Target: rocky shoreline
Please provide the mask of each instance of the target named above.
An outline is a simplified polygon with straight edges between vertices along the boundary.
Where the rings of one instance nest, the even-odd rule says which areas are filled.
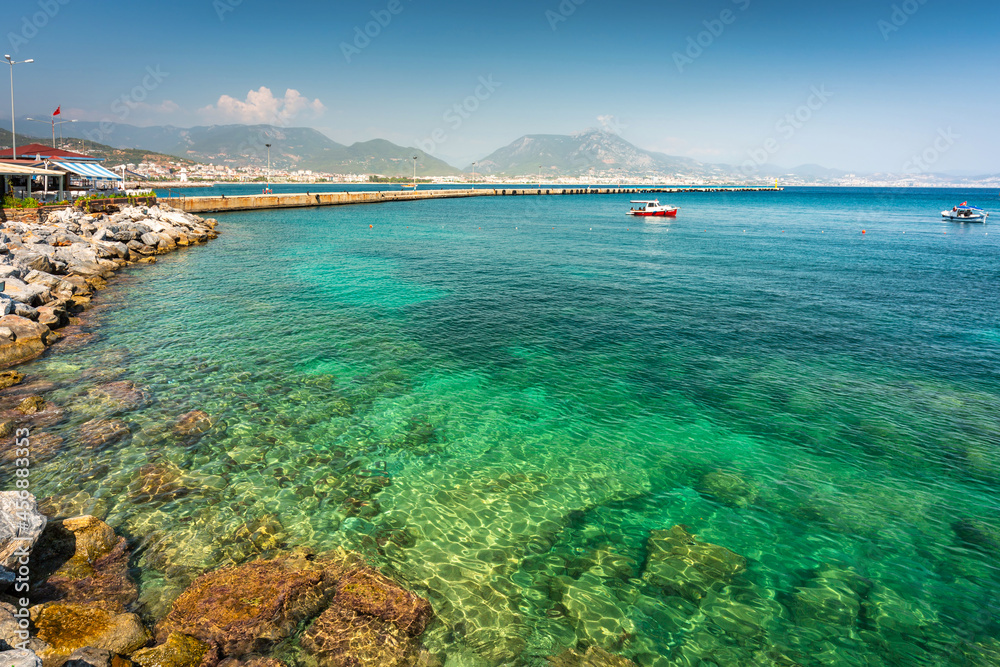
[[[75,322],[76,316],[88,308],[96,291],[106,287],[108,279],[124,267],[155,262],[157,256],[183,247],[206,242],[217,237],[215,219],[204,219],[160,205],[149,207],[126,207],[116,213],[93,215],[74,209],[65,209],[50,214],[44,222],[5,221],[0,234],[0,367],[12,366],[37,357],[60,338],[55,331]]]

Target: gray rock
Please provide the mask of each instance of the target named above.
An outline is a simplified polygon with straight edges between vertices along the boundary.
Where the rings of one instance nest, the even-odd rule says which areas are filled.
[[[37,284],[28,284],[16,279],[10,278],[4,281],[5,285],[4,292],[9,298],[31,306],[36,306],[51,300],[51,293],[49,289],[43,285]]]
[[[18,301],[14,301],[15,311],[13,314],[33,321],[37,321],[38,315],[38,310],[32,306]]]
[[[110,667],[113,663],[114,655],[110,650],[92,647],[86,647],[73,652],[62,667]]]
[[[13,277],[19,279],[23,277],[23,272],[19,268],[9,264],[0,264],[0,279],[5,279],[9,277]]]
[[[0,317],[15,313],[15,302],[5,294],[0,294]]]
[[[12,605],[4,602],[0,602],[0,651],[4,651],[13,649],[15,645],[24,640],[18,635],[19,627],[18,621],[14,615],[16,608]]]
[[[147,233],[142,235],[141,240],[143,244],[153,247],[155,247],[160,243],[160,239],[159,235],[152,232]]]
[[[0,340],[12,341],[15,339],[15,335],[13,331],[6,327],[0,327]]]
[[[0,492],[0,565],[15,571],[21,556],[20,550],[25,549],[30,550],[37,541],[47,522],[46,517],[38,511],[36,499],[31,493],[27,494],[27,498],[22,500],[20,492],[14,491]]]
[[[38,270],[50,273],[54,271],[55,267],[49,257],[42,253],[23,250],[15,250],[13,254],[13,264],[26,272],[32,270]]]
[[[0,664],[4,667],[42,667],[42,660],[33,652],[26,649],[14,649],[12,650],[0,652]]]

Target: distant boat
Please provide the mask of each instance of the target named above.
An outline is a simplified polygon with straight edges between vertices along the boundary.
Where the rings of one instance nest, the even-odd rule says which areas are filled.
[[[641,217],[676,217],[679,209],[672,206],[665,206],[660,204],[659,200],[653,200],[649,201],[632,201],[631,204],[638,204],[643,205],[639,208],[633,207],[627,215]]]
[[[413,183],[415,184],[403,184],[400,186],[404,189],[417,189],[417,184]]]
[[[961,222],[980,222],[985,223],[990,214],[981,209],[976,207],[970,206],[966,202],[961,205],[955,207],[950,211],[941,212],[944,219]]]

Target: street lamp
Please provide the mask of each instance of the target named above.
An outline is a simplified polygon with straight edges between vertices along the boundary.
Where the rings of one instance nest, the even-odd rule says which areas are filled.
[[[475,161],[473,164],[473,190],[476,182],[476,168],[477,164]]]
[[[5,55],[4,57],[9,64],[11,73],[10,77],[11,83],[11,98],[12,120],[12,159],[17,159],[16,148],[16,135],[15,122],[14,99],[13,74],[13,66],[17,64],[29,64],[34,62],[34,60],[30,59],[23,61],[13,61],[10,55]]]
[[[271,163],[270,156],[270,149],[272,144],[268,143],[264,145],[267,147],[268,157],[267,177],[266,181],[265,194],[267,194],[267,192],[270,188]]]
[[[413,175],[413,184],[414,190],[416,187],[416,171],[418,156],[414,156],[413,159],[414,161],[413,166],[414,164]]]
[[[542,171],[543,167],[541,164],[539,167],[539,182],[538,180],[539,185],[538,186],[540,191],[542,184]]]

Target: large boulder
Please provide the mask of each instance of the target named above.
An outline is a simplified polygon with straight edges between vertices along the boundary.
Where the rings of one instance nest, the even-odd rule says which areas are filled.
[[[115,419],[108,420],[104,419],[95,419],[82,424],[79,429],[77,438],[80,444],[89,449],[100,450],[112,445],[131,440],[131,430],[125,422]]]
[[[338,583],[333,601],[334,605],[391,622],[411,636],[418,636],[422,634],[433,617],[433,611],[428,601],[404,589],[385,576],[371,569],[363,568],[349,573]]]
[[[150,639],[150,635],[136,614],[128,613],[116,613],[95,607],[77,604],[47,603],[31,608],[31,614],[37,638],[46,643],[47,647],[39,651],[39,657],[48,662],[60,663],[74,652],[80,649],[91,647],[127,655],[143,647]]]
[[[147,390],[136,385],[132,381],[123,380],[100,385],[94,388],[89,392],[91,401],[105,414],[109,416],[136,410],[149,405],[151,398]]]
[[[80,516],[52,524],[39,544],[37,561],[42,572],[51,572],[42,584],[36,585],[33,592],[37,599],[96,605],[113,612],[122,613],[138,599],[138,588],[128,574],[128,551],[125,538],[116,535],[113,529],[102,521],[92,516]]]
[[[379,618],[331,605],[308,629],[301,639],[302,648],[311,655],[319,667],[354,667],[364,665],[384,667],[408,667],[413,664],[419,644],[415,639],[392,623]]]
[[[218,648],[221,657],[236,657],[265,651],[279,641],[292,635],[300,623],[315,616],[327,605],[334,586],[344,573],[344,563],[326,559],[307,560],[304,556],[280,559],[260,560],[236,567],[225,568],[201,575],[175,600],[169,613],[157,627],[157,637],[163,643],[173,631],[189,635]]]
[[[42,667],[42,660],[33,652],[27,649],[13,649],[0,652],[0,664],[4,667]]]
[[[197,667],[205,665],[213,665],[219,660],[212,646],[190,636],[174,632],[169,634],[165,642],[157,646],[139,650],[131,655],[130,659],[141,667]]]
[[[20,491],[2,491],[0,495],[0,567],[12,572],[16,570],[25,551],[30,552],[38,540],[47,523],[47,518],[38,511],[35,497],[28,492],[24,498]]]
[[[651,585],[663,589],[667,594],[679,596],[697,604],[712,590],[725,586],[737,575],[745,570],[747,564],[745,558],[721,546],[699,541],[682,526],[675,526],[668,531],[653,530],[647,544],[648,558],[642,578]]]
[[[7,315],[0,318],[0,329],[8,329],[12,334],[14,339],[6,339],[0,338],[0,367],[14,365],[38,356],[50,345],[56,341],[57,337],[48,327],[16,315]]]

